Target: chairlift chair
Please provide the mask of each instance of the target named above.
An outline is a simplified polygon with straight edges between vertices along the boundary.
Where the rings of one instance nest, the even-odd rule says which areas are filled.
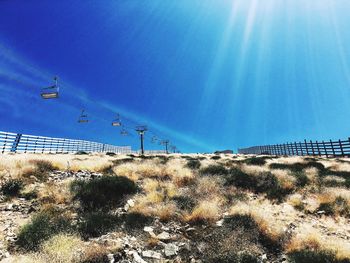
[[[58,77],[56,75],[54,78],[54,85],[52,86],[46,87],[48,88],[43,88],[41,93],[41,97],[44,99],[54,99],[59,97]]]
[[[153,143],[156,143],[158,140],[159,139],[155,136],[154,135],[151,139],[152,144]]]
[[[118,127],[121,126],[121,123],[119,114],[118,113],[116,119],[112,121],[112,126]]]
[[[87,123],[89,122],[88,117],[85,113],[85,110],[83,109],[80,116],[78,120],[78,123]]]

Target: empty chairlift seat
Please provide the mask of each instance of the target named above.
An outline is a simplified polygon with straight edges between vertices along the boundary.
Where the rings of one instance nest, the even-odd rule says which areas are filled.
[[[41,96],[44,99],[55,99],[59,97],[58,77],[56,75],[54,78],[54,85],[42,89]]]
[[[85,114],[85,110],[82,110],[81,114],[78,120],[78,123],[87,123],[89,122],[87,114]]]

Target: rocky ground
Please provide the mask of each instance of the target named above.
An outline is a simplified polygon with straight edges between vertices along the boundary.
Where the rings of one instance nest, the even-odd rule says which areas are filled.
[[[98,247],[119,248],[109,251],[103,261],[95,262],[135,262],[139,263],[148,262],[215,262],[216,249],[224,251],[229,244],[236,244],[234,248],[243,253],[247,248],[253,250],[257,258],[238,261],[232,261],[228,258],[219,262],[290,262],[286,251],[283,247],[267,245],[256,238],[262,233],[248,230],[242,223],[232,222],[231,206],[223,206],[219,216],[215,217],[215,221],[210,223],[206,221],[193,223],[185,220],[162,220],[160,216],[153,216],[152,220],[131,230],[122,222],[115,230],[99,236],[89,238],[84,240],[83,247]],[[323,237],[350,244],[350,220],[349,216],[333,217],[325,215],[325,211],[319,209],[314,211],[298,210],[289,202],[269,202],[264,195],[248,191],[245,195],[244,202],[250,206],[258,206],[267,213],[272,223],[277,223],[283,227],[283,239],[290,240],[295,236],[302,234],[310,229],[317,232]],[[1,194],[0,199],[0,262],[21,262],[22,253],[16,249],[16,242],[19,229],[30,221],[31,217],[41,209],[42,200],[36,198],[29,200],[22,197],[17,197],[9,199]],[[61,171],[57,170],[49,173],[45,183],[38,180],[31,183],[31,187],[35,188],[39,191],[45,188],[48,183],[58,187],[64,182],[77,179],[82,180],[90,180],[102,177],[105,172],[92,172],[87,170],[79,171]],[[121,205],[113,209],[112,214],[121,218],[133,210],[138,202],[137,197],[129,196]],[[63,207],[77,205],[73,204],[57,204]],[[142,187],[143,181],[138,180],[137,184]],[[211,255],[210,260],[202,255]],[[309,201],[304,198],[305,206]]]

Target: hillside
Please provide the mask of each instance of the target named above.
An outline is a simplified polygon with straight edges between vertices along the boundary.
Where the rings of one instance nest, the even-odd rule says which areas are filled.
[[[350,262],[350,160],[317,158],[225,155],[192,155],[126,156],[94,155],[51,155],[9,154],[0,156],[0,176],[1,184],[0,207],[0,262],[7,262],[173,262]]]

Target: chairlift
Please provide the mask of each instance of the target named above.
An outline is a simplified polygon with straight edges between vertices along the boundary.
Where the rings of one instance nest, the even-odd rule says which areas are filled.
[[[158,140],[159,139],[155,136],[154,135],[151,139],[151,143],[156,143]]]
[[[78,120],[78,123],[87,123],[89,122],[88,117],[85,113],[85,110],[83,109],[80,116]]]
[[[58,77],[56,75],[54,78],[54,85],[52,86],[46,87],[48,88],[43,88],[41,93],[41,97],[44,99],[54,99],[59,97]]]
[[[112,121],[112,126],[118,127],[121,126],[121,123],[119,114],[117,114],[116,119]]]

